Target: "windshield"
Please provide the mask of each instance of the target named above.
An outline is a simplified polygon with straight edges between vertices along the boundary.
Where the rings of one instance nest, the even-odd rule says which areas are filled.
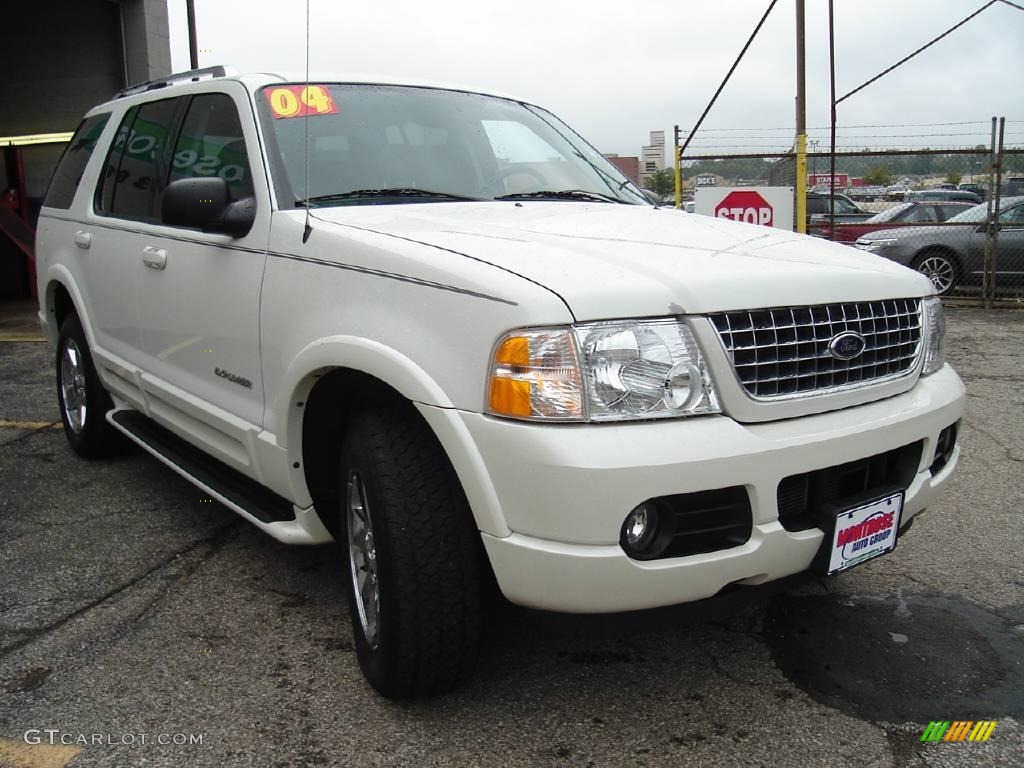
[[[273,86],[264,87],[258,100],[271,155],[273,176],[281,208],[295,207],[309,201],[310,205],[353,205],[492,200],[503,197],[650,204],[639,189],[579,136],[550,113],[528,104],[476,94],[417,87],[338,84]],[[309,159],[305,156],[308,111]]]
[[[896,220],[902,213],[913,207],[913,203],[902,203],[879,213],[866,220],[868,224],[884,223]]]

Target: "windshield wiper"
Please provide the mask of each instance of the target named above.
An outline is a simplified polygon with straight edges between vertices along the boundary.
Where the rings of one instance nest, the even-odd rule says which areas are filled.
[[[387,188],[354,190],[347,192],[312,196],[307,199],[300,199],[295,202],[296,206],[308,206],[312,204],[336,202],[355,199],[372,198],[424,198],[455,201],[477,201],[481,199],[449,193],[413,188],[399,188]]]
[[[624,204],[630,204],[620,199],[599,193],[576,189],[569,190],[545,190],[530,192],[514,193],[497,196],[494,200],[546,199],[557,200],[577,200],[599,202],[608,202]]]

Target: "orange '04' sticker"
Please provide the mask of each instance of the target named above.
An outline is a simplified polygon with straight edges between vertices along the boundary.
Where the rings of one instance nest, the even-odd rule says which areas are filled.
[[[267,88],[264,92],[274,117],[281,118],[302,117],[306,115],[314,115],[337,114],[338,108],[326,87],[319,85],[292,85]]]

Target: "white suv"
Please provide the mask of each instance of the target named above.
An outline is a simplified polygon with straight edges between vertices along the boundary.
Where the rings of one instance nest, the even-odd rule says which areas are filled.
[[[830,575],[889,551],[912,518],[933,502],[956,464],[965,388],[944,360],[942,307],[924,276],[871,254],[787,232],[659,209],[586,142],[552,114],[527,102],[447,87],[331,79],[305,85],[267,74],[240,76],[216,67],[135,88],[88,112],[55,173],[40,219],[37,245],[40,317],[56,349],[58,391],[67,439],[86,458],[106,453],[120,432],[271,536],[294,545],[338,541],[360,664],[373,686],[389,697],[427,694],[452,687],[469,669],[480,633],[482,587],[492,578],[513,603],[556,611],[613,613],[711,597],[727,586],[756,584],[810,569]]]

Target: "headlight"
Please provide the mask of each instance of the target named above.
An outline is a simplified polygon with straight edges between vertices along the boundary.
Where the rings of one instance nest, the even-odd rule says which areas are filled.
[[[871,252],[893,246],[899,241],[893,237],[889,239],[860,239],[856,241],[855,246],[857,248]]]
[[[923,300],[925,335],[925,356],[922,375],[927,375],[935,372],[942,368],[945,363],[945,321],[943,305],[939,297],[928,297]]]
[[[720,412],[718,398],[696,342],[685,323],[674,319],[590,323],[561,328],[514,331],[499,340],[491,364],[487,410],[495,415],[537,420],[578,421],[614,421],[676,417]]]

